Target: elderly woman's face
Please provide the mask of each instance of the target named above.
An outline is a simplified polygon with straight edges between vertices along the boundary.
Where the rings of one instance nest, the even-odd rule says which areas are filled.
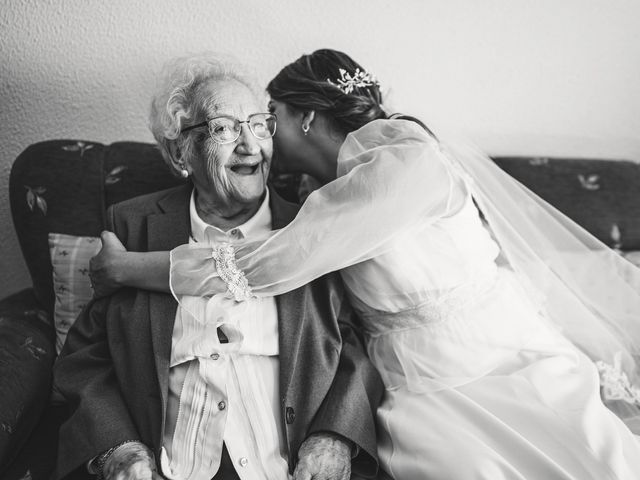
[[[272,157],[272,138],[260,140],[251,133],[247,124],[242,123],[240,136],[235,142],[220,144],[213,141],[205,127],[202,138],[197,147],[198,156],[191,161],[193,179],[196,187],[215,194],[217,201],[230,206],[250,205],[260,200],[264,193]],[[247,87],[236,81],[223,81],[202,85],[200,98],[204,98],[203,118],[198,118],[197,122],[223,115],[232,116],[243,122],[252,114],[265,111],[265,105],[260,105],[257,98]]]

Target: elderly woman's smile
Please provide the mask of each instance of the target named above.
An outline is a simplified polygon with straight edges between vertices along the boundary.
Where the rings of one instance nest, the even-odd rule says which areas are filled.
[[[259,171],[259,167],[265,164],[265,162],[260,160],[256,161],[246,162],[242,162],[233,165],[229,167],[234,173],[241,175],[252,175]]]

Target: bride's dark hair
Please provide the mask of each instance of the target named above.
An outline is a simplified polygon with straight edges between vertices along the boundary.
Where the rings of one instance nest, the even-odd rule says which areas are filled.
[[[390,118],[410,120],[416,122],[435,138],[433,132],[420,120],[411,116],[399,114],[388,116],[382,107],[382,97],[379,84],[375,81],[366,81],[364,86],[354,86],[348,94],[337,85],[342,77],[341,69],[348,75],[354,76],[356,72],[369,73],[346,53],[330,49],[320,49],[311,54],[305,55],[283,68],[268,84],[267,90],[272,99],[283,102],[301,111],[315,110],[327,114],[336,129],[342,133],[346,134],[356,130],[373,120]]]
[[[283,68],[268,84],[267,90],[272,99],[283,102],[297,109],[304,111],[314,110],[326,113],[333,122],[334,128],[345,134],[358,129],[373,120],[388,118],[381,106],[382,98],[378,82],[366,86],[354,87],[350,93],[345,93],[337,84],[341,78],[340,68],[352,75],[358,70],[365,73],[365,69],[345,53],[330,49],[322,49],[301,57]]]

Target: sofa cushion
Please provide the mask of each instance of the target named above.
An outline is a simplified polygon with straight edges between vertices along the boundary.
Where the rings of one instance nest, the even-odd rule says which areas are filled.
[[[77,236],[97,236],[105,227],[106,208],[111,204],[134,196],[169,188],[183,181],[172,175],[155,146],[147,143],[129,142],[116,142],[107,146],[98,143],[73,140],[55,140],[33,144],[20,154],[13,165],[10,180],[10,197],[13,220],[24,257],[31,275],[37,300],[49,313],[53,313],[55,299],[47,234],[51,232]]]
[[[53,274],[53,286],[55,294],[54,315],[54,322],[56,333],[56,350],[59,354],[65,340],[69,329],[79,314],[92,298],[93,292],[90,285],[89,270],[89,260],[101,249],[101,241],[99,237],[75,236],[56,233],[49,233],[49,244]]]
[[[617,160],[524,157],[497,157],[493,160],[505,171],[571,218],[609,246],[624,250],[640,250],[640,163]]]
[[[10,192],[12,216],[24,257],[30,272],[35,293],[39,302],[52,314],[54,299],[51,266],[48,243],[48,232],[58,232],[74,235],[98,235],[103,226],[104,196],[102,161],[104,146],[100,144],[61,140],[30,145],[15,161],[11,171]]]
[[[0,478],[6,478],[4,470],[27,440],[50,397],[51,371],[55,353],[51,336],[50,321],[46,312],[32,308],[35,303],[33,290],[27,289],[4,299],[0,303],[0,380],[0,456]]]
[[[131,142],[114,142],[103,149],[104,201],[105,207],[128,199],[137,196],[173,187],[185,181],[174,176],[164,162],[156,145],[147,143]]]

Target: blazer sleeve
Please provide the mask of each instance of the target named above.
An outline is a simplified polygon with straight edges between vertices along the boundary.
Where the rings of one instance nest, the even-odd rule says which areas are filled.
[[[63,478],[80,467],[84,468],[88,461],[104,451],[126,440],[138,440],[139,436],[131,418],[118,384],[108,342],[107,325],[111,296],[90,302],[77,319],[69,331],[66,342],[54,366],[54,391],[65,399],[68,415],[60,430],[59,439],[58,462],[56,477]]]
[[[342,302],[338,316],[338,323],[342,339],[342,346],[337,371],[330,388],[317,413],[310,427],[309,434],[329,431],[340,435],[354,442],[357,448],[352,463],[352,474],[367,478],[374,478],[378,470],[377,444],[375,422],[376,411],[381,401],[384,390],[383,384],[377,371],[366,354],[360,334],[359,320],[346,299]]]

